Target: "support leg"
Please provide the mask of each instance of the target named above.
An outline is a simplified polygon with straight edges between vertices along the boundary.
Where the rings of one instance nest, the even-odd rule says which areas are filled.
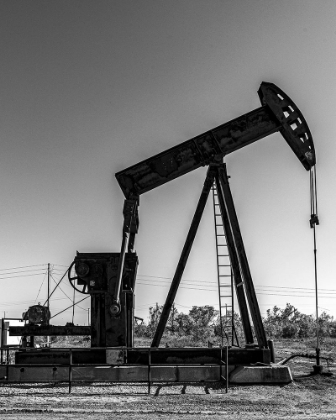
[[[211,167],[208,170],[206,178],[198,204],[181,254],[176,270],[161,316],[152,342],[151,347],[159,347],[160,342],[174,301],[188,259],[197,231],[207,200],[215,175],[215,169]]]
[[[246,254],[237,217],[230,189],[225,163],[218,168],[218,176],[219,186],[224,198],[225,206],[229,221],[231,233],[234,240],[235,250],[239,260],[239,264],[249,305],[250,313],[252,318],[259,347],[263,348],[267,348],[267,341],[258,304]]]
[[[218,197],[218,203],[220,208],[229,255],[232,268],[237,298],[244,332],[246,344],[253,344],[254,340],[253,339],[252,329],[249,317],[247,305],[240,271],[239,260],[234,243],[234,241],[230,227],[229,220],[225,205],[221,186],[218,174],[216,174],[216,185]]]

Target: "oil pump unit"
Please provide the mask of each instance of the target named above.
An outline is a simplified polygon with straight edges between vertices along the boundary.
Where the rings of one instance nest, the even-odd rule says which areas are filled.
[[[221,358],[221,349],[168,349],[160,347],[161,340],[205,206],[211,187],[216,185],[221,216],[233,273],[234,285],[244,330],[246,347],[228,349],[228,364],[234,366],[261,363],[270,364],[271,356],[262,320],[229,183],[224,157],[256,141],[279,131],[307,171],[311,170],[316,162],[313,139],[305,119],[295,103],[275,84],[263,82],[258,91],[261,107],[195,137],[117,173],[116,178],[125,196],[122,242],[120,253],[78,253],[69,270],[69,281],[78,292],[91,295],[91,327],[39,325],[27,325],[23,327],[11,327],[10,335],[70,335],[91,334],[91,351],[103,363],[108,363],[110,349],[124,349],[123,363],[150,365],[150,361],[161,365],[178,364],[197,364],[212,363]],[[134,293],[138,260],[134,247],[139,224],[139,196],[196,169],[207,165],[208,170],[191,225],[181,253],[160,320],[151,345],[152,352],[150,357],[145,349],[135,348],[133,343]],[[47,359],[52,365],[61,354],[48,348],[48,359],[43,356],[43,351],[17,352],[17,363],[44,363]],[[76,356],[77,363],[86,363],[90,358],[87,351],[77,349]],[[66,362],[69,356],[65,354],[62,360]],[[255,336],[252,332],[254,326]]]

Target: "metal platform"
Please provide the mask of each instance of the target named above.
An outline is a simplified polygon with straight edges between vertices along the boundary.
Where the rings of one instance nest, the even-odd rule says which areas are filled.
[[[264,384],[287,383],[292,380],[289,368],[285,366],[275,366],[270,363],[270,351],[257,348],[248,349],[232,348],[184,348],[174,349],[132,348],[84,349],[80,348],[64,349],[28,349],[15,351],[15,364],[0,364],[0,383],[69,383],[69,393],[73,383],[93,383],[97,382],[122,383],[148,383],[149,390],[152,383],[201,383],[222,382],[226,384],[226,390],[229,383],[257,383]],[[7,353],[6,362],[10,360]]]
[[[221,364],[226,356],[226,348],[121,348],[117,348],[83,348],[61,349],[52,348],[30,349],[21,349],[15,353],[15,365],[52,365],[57,364],[64,365],[68,365],[71,359],[73,364],[107,364],[130,365],[199,365]],[[266,364],[270,364],[271,360],[271,353],[269,349],[262,349],[257,348],[228,348],[228,364],[232,366],[246,366],[259,363]]]

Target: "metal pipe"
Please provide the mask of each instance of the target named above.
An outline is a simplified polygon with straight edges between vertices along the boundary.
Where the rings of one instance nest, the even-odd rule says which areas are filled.
[[[129,243],[132,226],[136,217],[137,219],[137,210],[139,203],[139,197],[135,196],[135,197],[125,200],[123,212],[124,216],[123,232],[123,236],[120,255],[118,263],[117,278],[114,291],[112,297],[113,302],[110,308],[110,312],[113,317],[119,314],[121,310],[120,303],[120,293],[125,262],[125,258]],[[136,234],[136,229],[132,234],[132,236]],[[133,237],[131,246],[133,246],[134,239]]]
[[[228,366],[229,368],[228,362],[229,358],[228,360],[228,354],[229,348],[227,344],[226,349],[226,393],[228,393],[229,376],[229,370]]]
[[[115,284],[115,287],[112,300],[113,300],[113,303],[110,308],[110,311],[112,315],[117,315],[119,314],[121,310],[120,303],[120,292],[124,268],[125,258],[127,248],[129,239],[129,232],[124,231],[123,233],[123,237],[120,255],[118,263],[117,280]]]

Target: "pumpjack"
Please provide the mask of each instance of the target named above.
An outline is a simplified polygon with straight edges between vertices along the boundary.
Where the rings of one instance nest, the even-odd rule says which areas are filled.
[[[91,351],[77,350],[72,354],[77,363],[90,363],[94,362],[107,363],[111,360],[111,350],[125,349],[122,364],[148,364],[148,358],[152,357],[152,363],[162,364],[198,364],[210,363],[220,358],[221,349],[172,349],[160,348],[160,343],[197,231],[211,188],[215,184],[218,196],[218,202],[234,279],[234,287],[242,321],[246,344],[245,348],[228,350],[228,364],[234,366],[261,363],[267,364],[271,363],[271,353],[265,332],[231,192],[224,157],[229,154],[276,132],[280,132],[306,170],[309,171],[317,164],[312,136],[305,119],[295,103],[275,84],[262,82],[258,92],[261,103],[259,108],[230,121],[119,172],[115,175],[125,197],[123,212],[124,220],[120,253],[78,253],[69,269],[69,281],[76,290],[91,296],[91,326],[60,326],[28,324],[23,327],[10,327],[10,334],[26,336],[45,335],[91,335]],[[176,269],[151,346],[153,356],[149,356],[144,349],[135,348],[133,340],[134,308],[134,293],[138,260],[135,250],[135,239],[139,226],[139,198],[143,194],[194,170],[202,166],[208,167],[202,191]],[[67,361],[70,355],[50,350],[48,354],[32,349],[28,352],[24,349],[16,354],[16,363],[53,363],[57,360]]]

